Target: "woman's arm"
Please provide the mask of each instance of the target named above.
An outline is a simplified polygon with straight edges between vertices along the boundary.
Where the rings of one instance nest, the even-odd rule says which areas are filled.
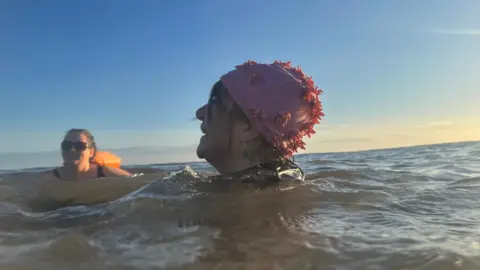
[[[109,177],[122,176],[131,176],[132,174],[124,170],[119,168],[105,167],[104,166],[104,170],[105,176]]]

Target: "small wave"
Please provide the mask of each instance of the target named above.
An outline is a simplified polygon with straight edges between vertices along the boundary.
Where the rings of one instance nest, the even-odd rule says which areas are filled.
[[[473,177],[471,178],[466,178],[458,180],[455,181],[449,184],[451,188],[465,188],[480,187],[480,177]]]
[[[334,162],[330,160],[312,160],[308,162],[311,164],[316,165],[330,164]]]
[[[326,171],[317,172],[313,173],[307,175],[306,180],[314,180],[319,179],[332,177],[337,178],[349,178],[355,175],[355,172],[351,171],[343,170],[334,170],[330,171],[326,170]]]
[[[471,154],[480,152],[480,143],[463,143],[351,153],[303,154],[295,159],[307,173],[307,181],[292,187],[287,185],[264,189],[248,185],[239,186],[209,181],[204,177],[215,173],[209,165],[204,163],[131,166],[136,177],[82,182],[43,182],[35,176],[34,170],[2,171],[0,187],[0,269],[236,269],[310,269],[321,267],[328,269],[416,269],[420,270],[453,269],[480,269],[480,231],[480,206],[478,202],[479,158]]]

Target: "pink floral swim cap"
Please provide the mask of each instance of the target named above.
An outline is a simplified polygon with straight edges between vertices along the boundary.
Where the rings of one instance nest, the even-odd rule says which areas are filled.
[[[299,67],[292,67],[290,62],[284,62],[276,61],[272,64],[260,64],[253,61],[248,61],[221,77],[222,82],[233,99],[249,118],[254,126],[266,139],[270,143],[286,157],[292,156],[300,148],[305,150],[304,136],[310,137],[315,133],[314,126],[319,123],[324,114],[319,96],[323,91],[315,86],[311,77],[307,77]]]

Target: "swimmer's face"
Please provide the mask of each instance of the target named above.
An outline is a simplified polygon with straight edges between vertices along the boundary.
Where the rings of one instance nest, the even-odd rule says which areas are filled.
[[[70,165],[79,166],[80,164],[89,163],[94,154],[94,149],[92,149],[91,144],[88,140],[87,136],[80,132],[69,132],[65,137],[61,144],[62,154],[63,160],[65,165]]]
[[[241,134],[237,131],[240,126],[238,122],[234,121],[230,116],[230,110],[236,105],[221,83],[217,83],[213,88],[208,103],[197,110],[196,115],[197,119],[202,120],[201,128],[203,135],[200,140],[197,150],[197,156],[208,161],[211,165],[215,167],[220,171],[223,165],[240,152],[241,156],[241,150],[237,151],[241,146],[240,138]]]

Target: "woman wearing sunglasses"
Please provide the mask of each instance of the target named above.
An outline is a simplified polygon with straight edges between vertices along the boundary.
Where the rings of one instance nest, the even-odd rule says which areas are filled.
[[[310,136],[315,133],[314,126],[319,123],[323,116],[322,105],[318,96],[323,92],[315,86],[313,80],[305,75],[299,67],[293,67],[288,63],[276,61],[272,64],[259,64],[253,61],[249,61],[222,76],[219,81],[214,84],[208,103],[197,110],[196,117],[202,121],[201,130],[205,134],[200,140],[197,150],[197,157],[205,159],[221,173],[220,179],[239,179],[250,182],[263,183],[287,179],[305,180],[304,172],[289,158],[300,148],[305,150],[304,136]]]
[[[103,177],[130,176],[128,172],[119,168],[99,165],[93,161],[97,152],[97,147],[93,135],[88,130],[82,129],[72,129],[67,132],[61,144],[61,146],[63,161],[63,166],[55,169],[53,172],[54,176],[63,180],[81,180],[94,179]]]

